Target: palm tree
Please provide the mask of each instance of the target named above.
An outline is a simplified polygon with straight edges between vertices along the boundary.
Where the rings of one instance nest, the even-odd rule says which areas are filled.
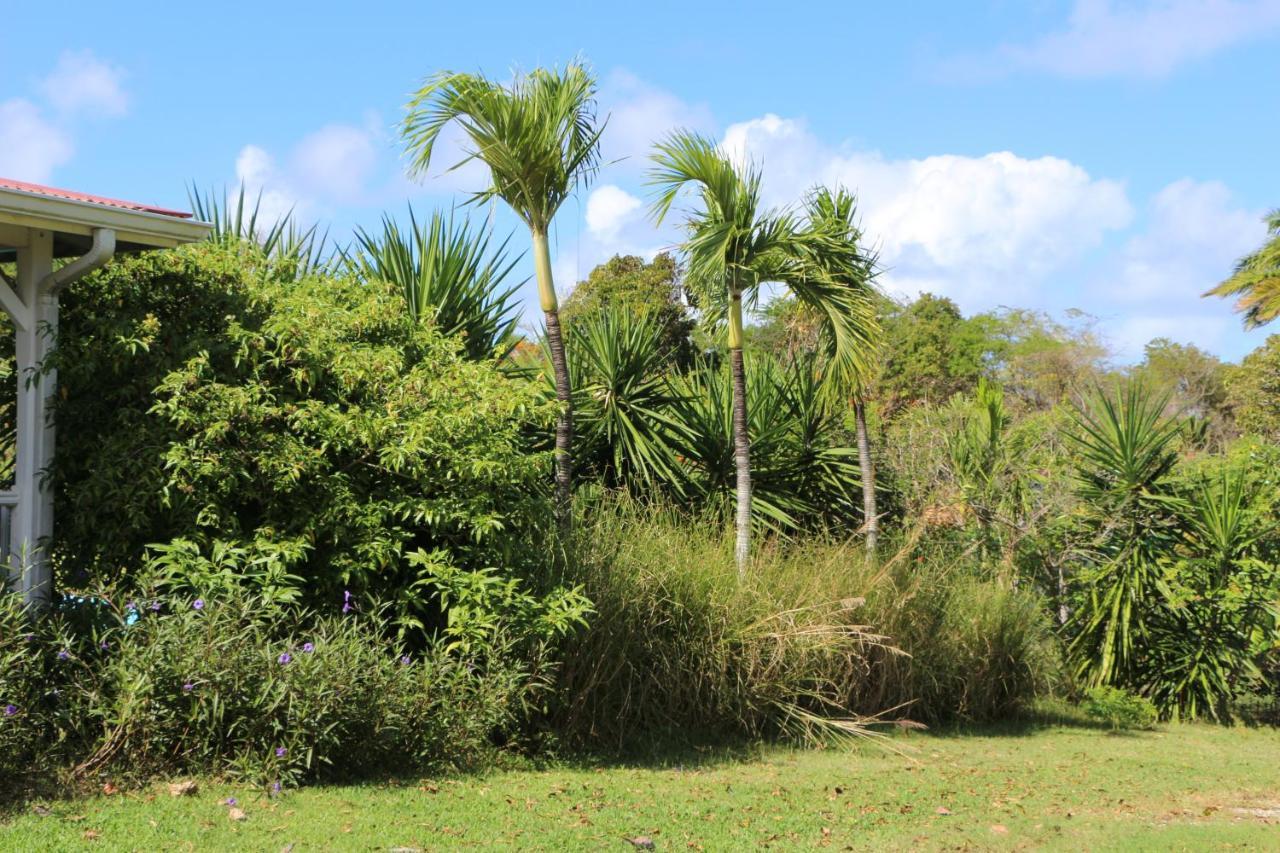
[[[861,250],[861,231],[856,222],[856,197],[844,188],[817,187],[806,197],[806,208],[811,225],[828,233],[835,251],[821,251],[817,258],[829,277],[845,286],[860,300],[855,314],[858,323],[870,339],[866,343],[871,347],[879,347],[881,330],[876,310],[877,292],[873,284],[875,273],[875,258]],[[869,382],[867,368],[874,362],[872,350],[860,352],[861,358],[831,363],[835,370],[829,372],[829,388],[852,392],[863,499],[865,545],[868,554],[874,556],[878,537],[878,511],[875,490],[875,474],[866,422],[866,388]],[[828,354],[834,354],[836,342],[827,335]],[[853,355],[855,343],[850,341],[844,352]],[[823,328],[835,328],[831,323]]]
[[[750,551],[751,501],[751,474],[743,345],[743,299],[755,301],[762,283],[780,282],[823,316],[834,372],[859,371],[871,338],[860,295],[828,274],[825,259],[840,257],[850,249],[819,223],[805,223],[792,209],[770,210],[761,205],[761,172],[752,164],[734,165],[710,139],[689,131],[676,131],[655,146],[650,182],[656,191],[651,210],[660,224],[684,188],[695,188],[701,207],[689,212],[688,237],[682,245],[687,261],[686,287],[698,296],[700,305],[715,315],[727,315],[733,406],[732,424],[736,481],[735,556],[740,573],[745,571]]]
[[[1268,323],[1280,317],[1280,208],[1270,212],[1265,219],[1270,236],[1267,242],[1258,250],[1246,256],[1239,261],[1232,276],[1204,294],[1204,296],[1237,297],[1236,310],[1243,313],[1245,328],[1254,328]]]
[[[534,265],[560,406],[555,443],[556,510],[562,525],[569,523],[572,473],[573,405],[547,237],[555,214],[567,197],[590,181],[599,165],[599,140],[604,125],[597,125],[595,107],[596,81],[592,72],[582,63],[571,63],[562,70],[536,69],[503,85],[476,74],[441,72],[429,78],[410,100],[402,131],[413,174],[426,174],[442,130],[453,122],[461,128],[470,145],[464,157],[452,169],[476,159],[489,166],[490,186],[471,195],[473,203],[499,198],[506,202],[531,231]]]

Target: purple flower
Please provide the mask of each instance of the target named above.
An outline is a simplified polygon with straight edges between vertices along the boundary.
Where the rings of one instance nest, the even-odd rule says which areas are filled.
[[[234,797],[228,797],[225,802],[227,806],[235,806],[237,803],[237,799]]]
[[[278,664],[285,665],[291,662],[292,658],[289,653],[285,652],[280,654],[278,658]]]
[[[193,602],[192,607],[197,610],[203,610],[205,603],[203,599],[198,598]]]
[[[149,605],[149,609],[154,612],[157,612],[161,610],[162,605],[160,601],[154,601]]]
[[[406,654],[400,658],[400,663],[406,666],[411,664],[411,660],[410,656]]]
[[[276,757],[281,758],[285,757],[287,754],[287,749],[284,747],[278,747],[275,751]]]
[[[56,656],[59,661],[64,661],[69,660],[71,656],[68,651],[64,649],[59,651]]]
[[[349,590],[344,590],[343,599],[343,604],[341,612],[345,614],[350,612],[354,609],[354,605],[352,603],[352,597]]]
[[[304,653],[312,653],[314,650],[314,643],[308,642],[303,644],[301,651]]]
[[[4,716],[9,717],[16,715],[18,711],[18,707],[13,704],[6,704],[3,710]]]
[[[33,642],[35,639],[35,634],[31,633],[25,635],[25,640],[28,642]]]
[[[110,642],[104,639],[100,643],[100,648],[103,650],[108,650],[110,647]]]
[[[125,605],[125,609],[129,611],[137,611],[137,605],[134,601],[130,601]]]
[[[182,690],[189,693],[194,690],[194,684],[190,682],[182,684]]]
[[[277,781],[271,786],[271,790],[273,795],[278,795],[281,791],[281,783]]]

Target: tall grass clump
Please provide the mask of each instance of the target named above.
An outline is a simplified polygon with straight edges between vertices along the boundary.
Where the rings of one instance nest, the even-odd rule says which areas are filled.
[[[743,577],[736,570],[731,536],[723,525],[620,499],[608,499],[587,513],[568,569],[597,609],[590,626],[571,643],[559,672],[559,724],[568,740],[622,747],[643,736],[713,737],[818,736],[835,728],[856,729],[879,720],[991,719],[1009,712],[1047,686],[1057,667],[1053,636],[1036,596],[937,562],[900,555],[878,568],[867,561],[860,542],[816,541],[790,547],[775,543],[761,549]]]

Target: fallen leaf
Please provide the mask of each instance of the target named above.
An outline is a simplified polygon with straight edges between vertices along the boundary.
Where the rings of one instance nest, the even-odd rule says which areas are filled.
[[[936,814],[946,816],[953,814],[948,808],[939,806],[936,810]]]
[[[52,815],[52,811],[45,806],[37,804],[38,805],[33,806],[33,812],[37,815],[44,817]]]
[[[247,815],[244,811],[237,807],[231,807],[228,811],[228,816],[230,820],[239,822],[247,820]]]
[[[102,790],[103,794],[109,796],[116,794],[119,790],[112,782],[108,782],[103,785]]]
[[[198,783],[194,780],[187,779],[169,784],[168,788],[170,795],[174,797],[193,796],[198,793]]]
[[[100,834],[98,831],[90,829],[85,831],[82,836],[83,839],[89,841],[93,841],[100,838]]]
[[[655,844],[652,839],[646,836],[638,836],[631,838],[627,838],[626,841],[638,849],[651,850],[655,850]]]
[[[1008,834],[1008,829],[1003,825],[997,824],[991,826],[990,829],[993,833],[1000,834]]]
[[[294,847],[294,843],[288,843],[281,848],[280,853],[292,853]]]

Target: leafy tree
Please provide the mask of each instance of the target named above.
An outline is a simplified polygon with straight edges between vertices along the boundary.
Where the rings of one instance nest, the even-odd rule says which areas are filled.
[[[690,338],[694,324],[679,296],[681,286],[679,266],[672,254],[663,252],[647,263],[641,257],[617,255],[593,269],[586,280],[579,282],[562,307],[561,318],[566,327],[572,327],[582,318],[593,316],[613,308],[624,310],[634,315],[651,317],[661,330],[662,348],[677,365],[688,365],[694,354]]]
[[[1246,329],[1266,324],[1280,317],[1280,208],[1270,212],[1265,219],[1270,236],[1263,247],[1239,260],[1232,276],[1204,294],[1204,296],[1237,297],[1236,310],[1242,313]]]
[[[1226,400],[1241,430],[1259,435],[1273,442],[1280,442],[1280,335],[1271,335],[1264,344],[1245,356],[1240,365],[1228,370],[1226,380]]]
[[[537,400],[531,385],[506,378],[494,363],[466,360],[459,342],[411,319],[395,286],[348,275],[314,274],[295,279],[291,265],[283,270],[252,244],[207,244],[119,259],[65,295],[58,358],[60,440],[55,464],[58,564],[65,579],[126,577],[139,566],[149,545],[182,541],[191,544],[168,550],[247,579],[267,569],[303,579],[289,582],[310,604],[340,604],[344,589],[397,603],[402,619],[419,618],[431,597],[429,564],[412,564],[406,557],[420,548],[441,564],[473,569],[519,566],[521,537],[538,523],[543,502],[538,483],[545,456],[527,453],[522,430],[550,423],[553,413]]]
[[[859,291],[831,278],[826,271],[836,253],[852,251],[841,235],[819,225],[806,224],[792,210],[765,210],[760,199],[761,176],[753,165],[735,166],[711,139],[686,131],[677,131],[656,145],[651,181],[656,190],[652,211],[659,222],[668,214],[683,189],[694,187],[701,207],[689,214],[689,236],[682,248],[686,256],[689,287],[706,309],[728,317],[728,340],[734,404],[733,421],[736,478],[735,559],[744,572],[750,551],[751,505],[751,468],[743,345],[743,298],[754,301],[763,282],[784,282],[796,296],[822,313],[832,342],[830,359],[835,370],[852,372],[866,356],[875,319]]]
[[[1226,366],[1216,357],[1191,344],[1180,344],[1165,338],[1156,338],[1145,346],[1144,360],[1132,370],[1133,376],[1157,392],[1168,395],[1169,405],[1166,415],[1193,418],[1220,442],[1224,439],[1228,426],[1228,414],[1225,407],[1227,396],[1225,379],[1227,374]]]
[[[957,392],[974,387],[987,364],[984,358],[987,336],[972,324],[967,323],[953,300],[925,293],[906,306],[896,306],[884,315],[885,339],[883,368],[876,388],[884,400],[888,415],[915,402],[938,404],[945,401]]]
[[[990,377],[1001,383],[1009,395],[1034,408],[1043,409],[1062,403],[1079,401],[1106,373],[1107,350],[1093,331],[1093,318],[1076,310],[1067,311],[1067,322],[1060,322],[1044,313],[1021,309],[1004,309],[977,315],[967,321],[969,339],[975,339]]]
[[[366,279],[390,282],[402,293],[409,315],[419,322],[432,324],[446,336],[460,338],[468,357],[479,360],[506,355],[515,344],[518,306],[515,300],[521,283],[504,285],[516,262],[506,257],[507,240],[492,248],[490,235],[472,228],[467,221],[458,222],[435,211],[427,222],[419,224],[411,207],[407,232],[389,216],[384,216],[381,234],[360,229],[355,232],[355,251],[345,257],[352,271]]]
[[[504,85],[473,73],[441,72],[429,78],[411,99],[402,129],[414,173],[426,174],[442,131],[456,122],[471,145],[460,164],[477,159],[490,168],[491,184],[471,196],[475,202],[501,198],[530,229],[536,277],[561,411],[556,426],[555,470],[557,511],[562,525],[569,523],[572,480],[573,403],[548,242],[551,221],[565,200],[594,176],[599,160],[599,142],[603,126],[597,124],[595,109],[596,79],[583,64],[571,63],[562,70],[536,69]]]

